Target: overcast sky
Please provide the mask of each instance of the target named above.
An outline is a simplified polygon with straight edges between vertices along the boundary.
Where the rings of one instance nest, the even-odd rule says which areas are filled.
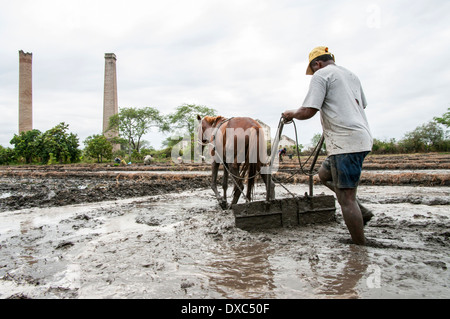
[[[310,49],[323,44],[336,56],[336,63],[349,69],[359,76],[368,101],[367,115],[374,137],[379,139],[402,138],[404,134],[446,112],[450,104],[449,98],[450,70],[447,64],[450,56],[450,0],[406,1],[194,0],[137,1],[98,0],[56,1],[32,0],[12,1],[0,0],[0,145],[10,147],[10,139],[18,132],[18,98],[19,50],[33,53],[33,127],[43,132],[62,122],[69,123],[69,131],[78,135],[81,146],[87,136],[102,133],[104,53],[116,53],[117,59],[118,93],[119,107],[153,107],[165,114],[173,112],[176,107],[185,103],[202,105],[216,109],[222,116],[247,116],[260,119],[271,126],[273,136],[282,111],[300,107],[307,92],[311,77],[305,75]],[[313,135],[322,131],[318,113],[313,119],[297,122],[301,144],[309,144]],[[158,150],[165,136],[154,132],[144,137]],[[287,135],[294,137],[291,124],[286,130]]]

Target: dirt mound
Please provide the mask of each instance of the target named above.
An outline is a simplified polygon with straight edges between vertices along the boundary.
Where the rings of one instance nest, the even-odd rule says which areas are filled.
[[[148,197],[79,205],[0,212],[0,298],[168,298],[222,299],[349,298],[448,298],[450,254],[448,205],[431,206],[409,202],[408,196],[430,198],[448,198],[450,187],[374,186],[362,186],[360,191],[364,204],[376,215],[364,229],[369,244],[365,247],[353,245],[338,207],[336,221],[325,224],[246,231],[236,227],[232,212],[218,208],[211,190],[204,189]],[[289,186],[290,190],[300,194],[307,186],[299,184]],[[260,199],[263,192],[260,184],[255,193]],[[324,187],[318,186],[317,193],[325,191]],[[280,191],[279,196],[287,196]]]
[[[88,164],[56,165],[40,166],[42,165],[0,166],[0,211],[33,207],[45,207],[119,199],[163,194],[201,188],[209,188],[211,180],[209,173],[211,168],[209,164],[203,163],[187,163],[177,164],[171,162],[148,165],[138,164],[123,166],[115,166],[108,164]],[[375,156],[370,154],[367,158],[361,178],[360,185],[382,186],[387,185],[438,186],[450,186],[450,155],[444,154],[413,154],[409,155]],[[309,177],[300,172],[297,160],[285,158],[278,170],[274,175],[275,180],[282,183],[297,184],[308,184]],[[317,175],[313,179],[315,185],[320,185],[320,181]],[[325,157],[319,157],[319,165]],[[418,169],[414,171],[404,171],[412,168]],[[388,167],[391,171],[382,171]],[[302,163],[307,159],[302,157]],[[229,182],[232,188],[231,178]]]
[[[19,209],[34,207],[42,207],[61,206],[82,203],[87,203],[136,197],[158,195],[187,190],[207,187],[210,183],[202,176],[189,176],[188,178],[181,176],[155,176],[143,178],[141,175],[137,174],[128,175],[122,178],[116,174],[109,176],[103,175],[89,178],[89,174],[84,174],[75,178],[72,176],[66,178],[60,177],[53,177],[47,178],[42,176],[42,174],[34,173],[34,177],[20,178],[0,178],[0,190],[3,194],[0,200],[0,211]],[[53,172],[51,176],[55,176]]]

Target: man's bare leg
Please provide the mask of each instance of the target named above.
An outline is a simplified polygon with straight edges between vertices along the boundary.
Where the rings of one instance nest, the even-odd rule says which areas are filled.
[[[332,177],[331,172],[322,167],[320,167],[319,172],[319,176],[323,184],[335,193],[336,193],[333,181],[332,182]],[[373,216],[373,214],[369,209],[362,205],[360,201],[356,198],[357,205],[358,205],[362,215],[364,225],[365,225],[370,221]]]
[[[356,188],[350,188],[342,189],[336,188],[336,194],[340,205],[344,219],[351,236],[354,243],[360,245],[365,245],[364,226],[361,211],[356,201]]]
[[[365,245],[364,226],[363,217],[357,201],[356,196],[357,188],[352,188],[340,189],[334,186],[332,180],[332,176],[331,172],[326,169],[322,166],[319,170],[319,176],[323,184],[335,192],[343,214],[344,220],[354,243],[360,245]]]

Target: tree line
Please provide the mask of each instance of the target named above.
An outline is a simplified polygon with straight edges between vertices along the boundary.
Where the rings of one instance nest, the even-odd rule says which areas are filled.
[[[432,152],[450,152],[450,147],[449,130],[450,124],[450,108],[448,108],[446,113],[445,113],[440,117],[436,117],[430,122],[420,125],[412,131],[405,134],[401,140],[397,141],[393,138],[386,140],[380,140],[374,139],[374,144],[372,153],[379,154],[394,154],[409,153]]]
[[[161,132],[176,134],[180,136],[193,136],[196,125],[195,121],[197,114],[204,116],[215,116],[217,111],[209,107],[192,104],[184,104],[177,107],[173,113],[163,116],[158,109],[152,107],[136,108],[121,108],[119,113],[110,118],[109,129],[120,133],[118,138],[108,138],[100,133],[89,136],[83,141],[85,148],[81,150],[78,136],[68,131],[69,125],[64,122],[45,132],[35,129],[15,135],[10,142],[14,148],[5,148],[0,145],[0,164],[60,164],[97,161],[96,162],[110,161],[116,157],[125,158],[129,161],[141,161],[144,156],[149,155],[162,159],[170,158],[172,148],[180,139],[167,138],[162,144],[166,147],[161,150],[156,150],[146,141],[142,140],[143,136],[148,133],[152,128],[156,128]],[[116,143],[122,147],[117,151],[113,153],[113,147]]]
[[[67,163],[74,163],[80,160],[81,152],[79,148],[79,141],[77,135],[72,133],[68,132],[68,125],[63,122],[43,133],[36,129],[20,133],[11,139],[10,144],[14,145],[14,148],[0,148],[0,164],[25,163],[31,164],[37,162],[44,164]]]
[[[41,132],[35,129],[15,135],[10,142],[13,148],[7,148],[0,146],[0,164],[38,164],[56,164],[86,162],[97,162],[110,161],[115,157],[126,158],[130,161],[142,161],[143,156],[152,155],[155,159],[165,160],[171,157],[172,149],[184,136],[191,136],[190,150],[194,150],[194,132],[196,128],[196,115],[213,116],[217,115],[217,111],[209,107],[192,104],[184,104],[177,107],[173,113],[164,116],[156,109],[151,107],[137,108],[122,108],[118,114],[111,117],[109,129],[119,132],[119,138],[107,139],[103,134],[95,134],[88,137],[83,141],[85,147],[81,151],[78,135],[69,132],[69,125],[63,122],[45,132]],[[406,133],[402,139],[398,141],[394,139],[382,140],[374,139],[372,154],[393,154],[427,152],[450,152],[450,142],[448,129],[450,125],[450,108],[440,117],[436,117],[431,121],[418,127],[412,131]],[[157,128],[160,132],[171,133],[172,137],[167,138],[163,143],[164,149],[156,150],[146,141],[141,138],[153,128]],[[120,150],[113,152],[113,144],[121,144]],[[319,138],[321,134],[316,134],[313,139],[312,144]],[[302,156],[307,154],[310,150],[301,151]],[[327,149],[325,144],[323,150]]]
[[[395,138],[384,140],[374,138],[371,154],[400,154],[415,153],[438,152],[450,152],[449,125],[450,127],[450,108],[448,108],[447,112],[440,117],[434,117],[433,120],[419,126],[412,131],[405,134],[403,138],[397,141]],[[316,133],[311,140],[311,146],[307,148],[300,144],[298,147],[300,155],[310,155],[315,149],[322,135],[321,133]],[[287,150],[289,154],[297,154],[297,149],[294,145]],[[326,155],[326,143],[323,143],[320,153],[322,155]]]

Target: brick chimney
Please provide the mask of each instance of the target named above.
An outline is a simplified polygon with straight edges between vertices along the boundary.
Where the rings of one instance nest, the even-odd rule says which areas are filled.
[[[19,52],[19,133],[28,131],[33,129],[32,116],[32,53],[26,53],[21,50]]]

